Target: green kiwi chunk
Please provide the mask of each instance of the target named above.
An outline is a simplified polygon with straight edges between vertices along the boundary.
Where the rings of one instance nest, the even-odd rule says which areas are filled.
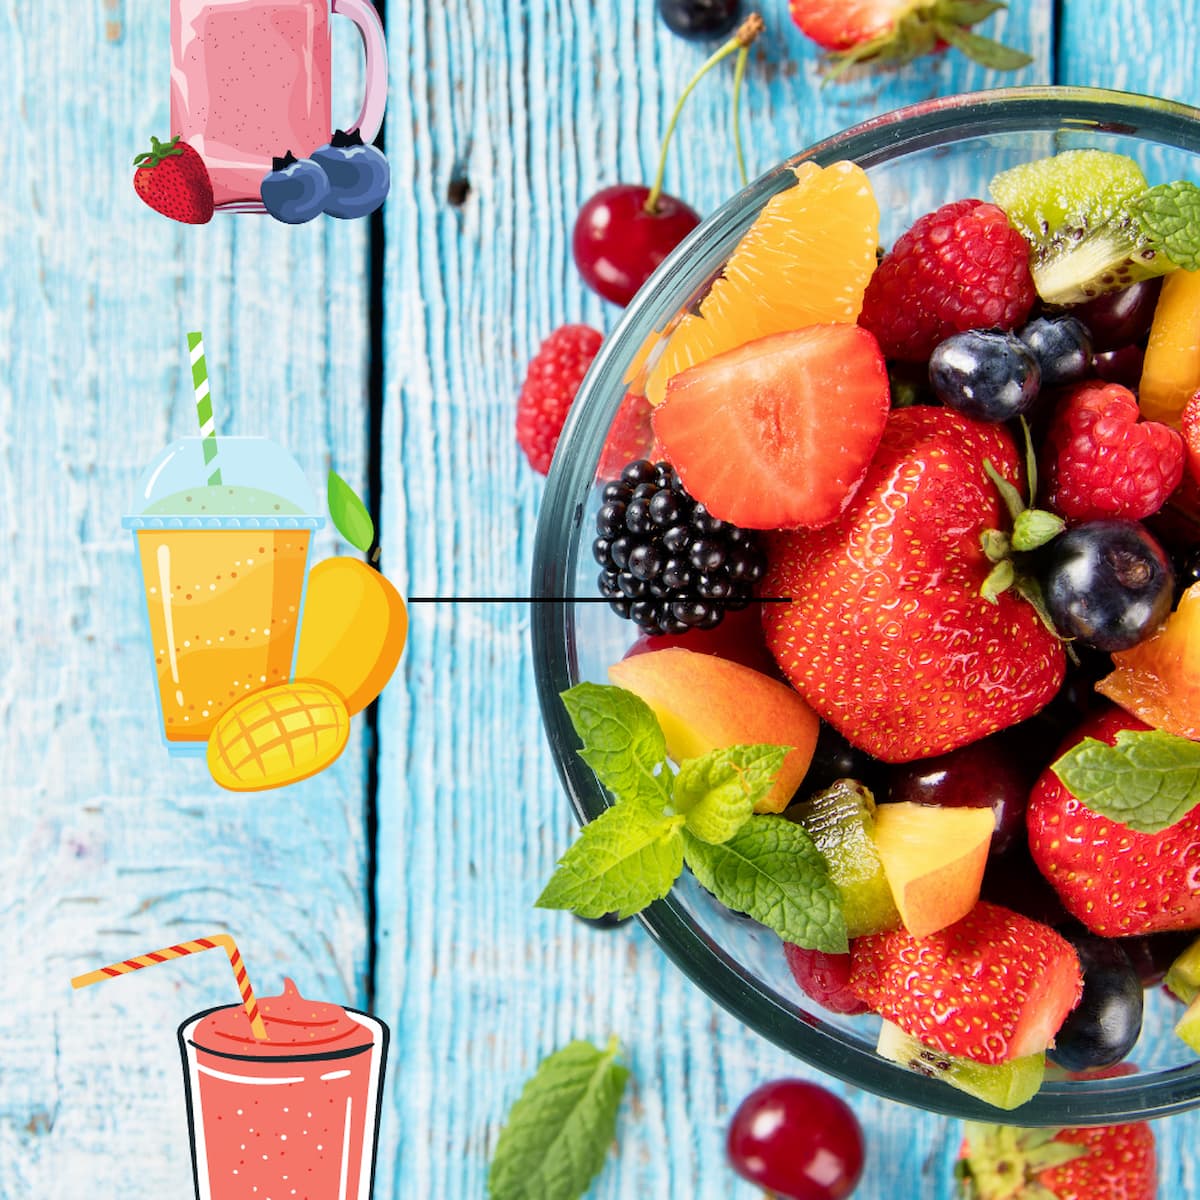
[[[939,1079],[949,1085],[999,1109],[1012,1110],[1025,1103],[1037,1093],[1044,1077],[1045,1055],[1041,1053],[1016,1058],[1003,1063],[991,1065],[948,1054],[928,1046],[907,1034],[891,1022],[883,1021],[876,1049],[881,1056],[925,1077]]]
[[[1073,150],[1015,166],[996,175],[988,186],[992,197],[1030,244],[1030,268],[1039,296],[1050,305],[1072,305],[1172,270],[1175,264],[1164,254],[1154,233],[1142,222],[1137,201],[1150,189],[1139,166],[1127,156],[1101,150]]]
[[[831,877],[841,893],[848,936],[852,938],[899,927],[900,919],[874,840],[875,802],[869,789],[854,779],[840,779],[810,798],[790,807],[787,815],[803,826],[827,861]]]
[[[1200,993],[1200,937],[1173,961],[1166,973],[1164,981],[1167,988],[1180,1000],[1186,1004],[1191,1004]]]
[[[1175,1032],[1191,1049],[1200,1055],[1200,994],[1191,1003],[1175,1027]]]

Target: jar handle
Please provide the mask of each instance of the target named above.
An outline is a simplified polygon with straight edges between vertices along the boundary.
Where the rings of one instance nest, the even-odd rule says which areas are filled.
[[[346,16],[357,26],[363,41],[366,59],[364,99],[361,110],[354,124],[347,128],[347,133],[357,129],[365,143],[371,143],[378,134],[385,114],[388,89],[388,67],[386,35],[380,18],[371,0],[332,0],[332,12]]]

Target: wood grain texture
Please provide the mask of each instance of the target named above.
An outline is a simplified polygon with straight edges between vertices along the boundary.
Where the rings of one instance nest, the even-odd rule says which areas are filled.
[[[503,1115],[540,1056],[573,1037],[622,1036],[634,1075],[614,1154],[591,1194],[598,1199],[753,1197],[724,1167],[722,1137],[732,1107],[765,1077],[816,1074],[741,1028],[674,969],[636,923],[602,934],[531,904],[574,829],[541,733],[529,656],[529,613],[516,606],[414,607],[409,649],[379,712],[378,878],[369,880],[363,724],[336,769],[284,793],[246,800],[216,791],[199,765],[168,760],[159,747],[139,582],[129,539],[118,524],[142,465],[171,438],[192,432],[182,334],[205,328],[222,433],[267,433],[293,449],[316,485],[331,464],[358,485],[367,467],[367,230],[331,220],[288,230],[257,218],[220,218],[203,230],[178,229],[143,209],[128,186],[132,154],[167,123],[167,5],[156,0],[0,0],[0,162],[57,164],[0,174],[0,556],[0,943],[9,964],[0,987],[0,1200],[74,1200],[94,1193],[180,1200],[191,1192],[174,1027],[196,1009],[234,999],[220,963],[200,958],[74,995],[66,982],[77,970],[225,926],[237,935],[260,991],[275,991],[285,973],[322,998],[365,1003],[371,933],[377,952],[375,1011],[394,1032],[375,1200],[477,1200]],[[394,186],[386,211],[382,564],[405,594],[510,594],[526,588],[542,485],[514,446],[512,409],[526,361],[542,336],[567,319],[611,328],[617,314],[581,287],[569,258],[569,224],[580,201],[601,184],[653,174],[659,129],[705,50],[670,37],[646,0],[390,0],[392,85],[387,134]],[[785,0],[763,0],[772,39],[756,49],[743,104],[752,173],[852,122],[923,98],[1009,82],[948,55],[821,89],[811,48],[787,22]],[[1016,0],[987,29],[1037,56],[1012,82],[1088,81],[1194,100],[1196,4],[1077,0],[1062,5],[1064,42],[1055,48],[1051,0]],[[869,1165],[856,1197],[948,1197],[959,1126],[840,1087],[869,1131]],[[672,152],[666,186],[706,212],[737,188],[723,69],[692,96]],[[1192,1152],[1200,1119],[1192,1114],[1159,1124],[1163,1196],[1200,1196]],[[337,111],[349,111],[359,83],[354,37],[339,31]],[[374,885],[378,928],[367,929],[367,890]],[[465,204],[448,203],[449,184],[467,180]],[[339,549],[326,530],[316,553]]]
[[[227,965],[204,957],[75,994],[68,979],[82,970],[184,938],[228,928],[239,939],[260,992],[277,991],[286,973],[312,993],[352,1002],[365,1000],[367,948],[362,729],[334,771],[285,794],[249,799],[219,792],[199,761],[171,761],[160,744],[139,574],[130,535],[119,527],[143,467],[170,439],[190,434],[194,420],[183,334],[200,327],[206,335],[220,433],[266,433],[294,451],[317,490],[330,463],[360,482],[366,462],[366,230],[330,221],[293,231],[263,218],[219,218],[201,230],[172,225],[143,206],[130,187],[133,155],[168,126],[169,5],[150,0],[55,2],[0,5],[0,145],[6,162],[42,165],[3,173],[0,231],[0,571],[0,771],[4,836],[0,848],[0,940],[6,964],[0,987],[0,1196],[71,1200],[95,1193],[182,1198],[192,1189],[175,1027],[197,1009],[237,999]],[[338,38],[345,108],[356,86],[357,57],[348,39]],[[329,554],[336,542],[326,530],[316,552]]]

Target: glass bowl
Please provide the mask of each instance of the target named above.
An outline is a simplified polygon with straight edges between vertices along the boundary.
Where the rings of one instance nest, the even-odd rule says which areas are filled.
[[[947,201],[986,194],[986,182],[1001,168],[1067,149],[1098,148],[1129,154],[1139,162],[1151,183],[1200,177],[1200,110],[1173,102],[1098,89],[1044,87],[1000,90],[936,99],[877,117],[809,148],[758,179],[713,214],[672,254],[636,296],[593,364],[564,431],[547,483],[535,541],[532,595],[544,599],[533,607],[532,643],[542,716],[559,774],[580,821],[593,820],[611,800],[576,751],[578,742],[558,695],[581,680],[607,682],[606,667],[620,658],[639,631],[598,602],[590,545],[599,498],[596,476],[601,451],[637,355],[652,334],[666,329],[700,294],[769,198],[793,183],[790,166],[810,159],[822,165],[849,159],[866,169],[881,205],[881,243],[887,246],[919,216]],[[701,988],[745,1024],[814,1067],[881,1096],[949,1116],[1033,1125],[1097,1124],[1166,1115],[1200,1105],[1200,1065],[1171,1030],[1180,1008],[1157,987],[1147,992],[1144,1034],[1128,1060],[1139,1064],[1137,1073],[1111,1080],[1046,1081],[1037,1097],[1007,1115],[936,1080],[919,1076],[875,1054],[878,1018],[830,1015],[803,995],[790,976],[777,935],[721,907],[686,871],[668,896],[642,913],[642,921],[669,957]]]

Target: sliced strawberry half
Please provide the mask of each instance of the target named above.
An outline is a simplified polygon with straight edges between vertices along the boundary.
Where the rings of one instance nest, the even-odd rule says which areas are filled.
[[[869,1007],[913,1037],[945,1053],[992,1065],[1045,1050],[1082,993],[1079,959],[1071,944],[1047,925],[981,900],[967,917],[934,934],[919,938],[901,930],[858,938],[852,944],[851,988]]]
[[[758,339],[708,360],[673,377],[651,419],[656,438],[690,494],[705,505],[714,516],[751,529],[816,528],[833,520],[847,505],[864,476],[886,425],[890,394],[885,362],[874,335],[859,326],[827,323]]]

